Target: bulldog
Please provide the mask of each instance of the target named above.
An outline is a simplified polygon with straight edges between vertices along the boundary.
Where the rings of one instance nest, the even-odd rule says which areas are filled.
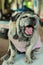
[[[39,37],[39,34],[38,34],[38,28],[39,28],[39,17],[37,15],[28,12],[28,11],[25,11],[20,13],[20,12],[15,12],[12,16],[11,20],[10,20],[10,23],[9,23],[9,32],[8,32],[8,37],[9,37],[9,48],[8,48],[8,53],[4,56],[1,58],[1,60],[7,60],[7,63],[13,63],[14,62],[14,58],[16,56],[16,54],[18,51],[19,53],[25,53],[26,62],[31,63],[33,58],[35,58],[33,50],[32,50],[34,46],[37,44],[37,41]],[[10,38],[12,37],[12,39],[14,39],[14,44]],[[22,47],[20,51],[18,48]],[[16,47],[16,43],[18,43],[17,47]],[[24,48],[25,50],[22,50]],[[16,42],[15,42],[16,39]],[[10,36],[11,35],[11,37]],[[21,44],[19,45],[19,44]],[[21,50],[22,50],[22,51]]]

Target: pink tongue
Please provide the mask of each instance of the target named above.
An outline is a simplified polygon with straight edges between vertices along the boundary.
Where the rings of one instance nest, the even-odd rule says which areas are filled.
[[[28,36],[28,34],[32,34],[32,32],[33,28],[31,26],[30,28],[26,27],[25,30],[25,32]]]

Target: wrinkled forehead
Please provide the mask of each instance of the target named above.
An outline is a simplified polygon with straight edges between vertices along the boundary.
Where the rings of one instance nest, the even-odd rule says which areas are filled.
[[[29,20],[31,20],[27,17],[28,18],[22,18],[20,21],[20,26],[25,26],[29,24]]]
[[[26,14],[22,16],[20,20],[20,26],[24,26],[29,25],[30,22],[33,21],[37,21],[35,15],[29,15],[31,14],[26,15]]]

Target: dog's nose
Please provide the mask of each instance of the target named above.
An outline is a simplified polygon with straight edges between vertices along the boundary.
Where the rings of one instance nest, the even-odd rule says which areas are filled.
[[[30,17],[30,25],[34,25],[35,27],[36,23],[36,19],[34,17]]]

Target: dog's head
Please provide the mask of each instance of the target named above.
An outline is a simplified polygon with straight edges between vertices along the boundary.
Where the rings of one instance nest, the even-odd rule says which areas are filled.
[[[25,40],[28,39],[33,36],[34,32],[38,30],[39,24],[39,20],[37,15],[24,14],[20,17],[19,22],[19,30],[20,30],[19,34],[21,34],[20,38],[21,36],[24,40],[25,37]]]

